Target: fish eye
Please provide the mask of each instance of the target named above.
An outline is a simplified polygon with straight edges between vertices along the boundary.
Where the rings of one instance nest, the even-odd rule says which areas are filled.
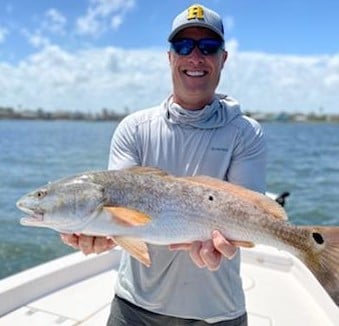
[[[46,190],[40,190],[36,192],[36,197],[39,199],[41,199],[46,196],[47,192]]]

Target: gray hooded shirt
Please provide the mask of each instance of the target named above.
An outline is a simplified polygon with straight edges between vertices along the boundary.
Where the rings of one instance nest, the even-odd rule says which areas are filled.
[[[259,192],[265,192],[265,170],[266,148],[262,129],[257,122],[241,114],[238,103],[229,97],[217,94],[211,104],[199,110],[186,110],[172,102],[172,96],[165,100],[161,105],[134,113],[125,118],[116,129],[111,142],[109,169],[121,169],[137,165],[157,167],[177,176],[207,175],[238,184]],[[209,322],[215,322],[236,318],[245,313],[245,301],[239,274],[240,252],[231,261],[224,258],[218,271],[212,272],[205,268],[200,269],[192,261],[187,252],[181,251],[169,251],[167,246],[148,245],[152,262],[151,268],[147,268],[124,252],[122,257],[115,291],[117,295],[143,308],[156,313],[184,318],[199,319]]]

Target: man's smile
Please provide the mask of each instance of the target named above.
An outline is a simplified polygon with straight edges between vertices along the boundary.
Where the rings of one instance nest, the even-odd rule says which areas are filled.
[[[185,70],[183,71],[185,75],[192,77],[202,77],[206,75],[207,73],[207,71],[202,71],[204,70],[197,71]]]

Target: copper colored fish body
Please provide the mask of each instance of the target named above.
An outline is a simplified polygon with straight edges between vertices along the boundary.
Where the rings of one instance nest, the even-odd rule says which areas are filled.
[[[17,207],[31,216],[22,219],[21,223],[25,225],[49,227],[60,232],[79,233],[114,237],[117,242],[133,256],[146,265],[151,265],[146,243],[166,245],[176,243],[187,243],[197,240],[206,240],[210,238],[212,230],[219,229],[234,245],[250,247],[260,243],[288,251],[302,260],[329,293],[335,302],[339,305],[339,227],[303,226],[296,226],[288,223],[286,214],[282,207],[274,201],[263,195],[235,185],[209,177],[202,176],[190,177],[176,177],[154,168],[136,167],[124,170],[93,172],[85,173],[51,183],[23,197],[17,202]]]

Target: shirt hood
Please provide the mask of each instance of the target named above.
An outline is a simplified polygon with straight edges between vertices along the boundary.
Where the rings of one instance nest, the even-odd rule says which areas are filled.
[[[172,124],[179,124],[201,129],[210,129],[222,127],[224,126],[238,116],[242,115],[239,104],[237,101],[226,95],[216,94],[212,102],[201,109],[197,110],[188,110],[173,102],[173,97],[169,96],[164,102],[165,119]]]

